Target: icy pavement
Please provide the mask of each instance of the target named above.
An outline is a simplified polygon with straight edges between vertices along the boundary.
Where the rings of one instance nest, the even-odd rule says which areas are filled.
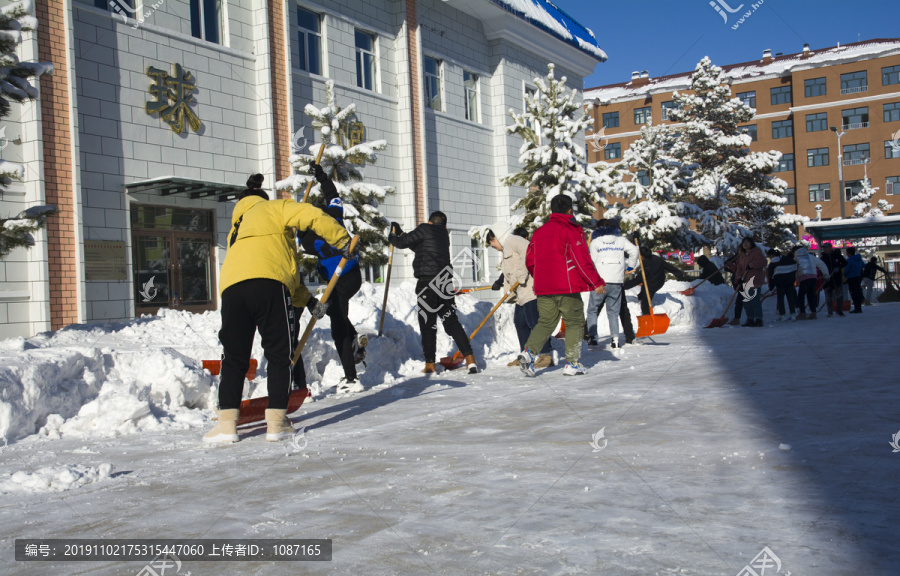
[[[900,304],[867,307],[862,315],[793,323],[767,322],[767,328],[675,329],[648,345],[586,351],[587,377],[563,377],[558,366],[530,380],[498,358],[480,375],[449,374],[402,379],[355,396],[327,396],[305,407],[293,420],[305,433],[294,442],[265,443],[263,428],[244,430],[239,444],[215,447],[201,445],[199,428],[155,430],[105,439],[30,436],[0,450],[0,574],[137,574],[146,563],[24,563],[11,560],[15,538],[332,538],[334,559],[326,563],[185,563],[181,574],[455,574],[724,575],[776,575],[775,561],[751,563],[766,546],[781,564],[777,574],[875,576],[900,574],[900,552],[894,533],[900,519],[900,455],[889,444],[900,428],[896,387]],[[14,473],[37,474],[43,469],[59,474],[80,470],[90,481],[73,480],[72,489],[8,488]]]

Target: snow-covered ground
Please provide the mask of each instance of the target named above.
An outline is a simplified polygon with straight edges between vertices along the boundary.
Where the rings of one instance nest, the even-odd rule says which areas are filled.
[[[305,354],[314,399],[294,415],[297,442],[265,443],[263,427],[247,427],[236,445],[210,447],[199,441],[213,414],[215,380],[200,368],[200,360],[218,358],[218,314],[195,315],[172,312],[116,326],[78,326],[32,338],[0,341],[0,432],[9,442],[0,452],[0,574],[137,574],[147,562],[30,564],[11,560],[15,538],[332,538],[335,554],[331,563],[185,563],[182,574],[487,574],[736,575],[765,547],[780,558],[782,575],[897,575],[900,555],[892,536],[900,514],[896,488],[900,459],[889,444],[900,427],[896,360],[900,304],[869,306],[862,315],[793,323],[774,323],[774,299],[766,300],[767,328],[699,328],[721,314],[731,289],[705,285],[692,297],[676,293],[687,284],[670,282],[657,298],[657,310],[673,317],[669,332],[640,347],[586,349],[582,361],[592,369],[586,377],[563,377],[558,366],[531,380],[507,365],[516,346],[509,305],[474,340],[484,373],[422,376],[412,284],[393,287],[384,337],[376,338],[380,292],[365,284],[350,313],[359,330],[372,335],[362,395],[343,396],[333,393],[340,372],[325,322],[320,323]],[[462,321],[470,331],[491,306],[466,296],[459,299]],[[265,362],[248,393],[264,394]],[[440,332],[439,353],[452,354],[451,342]]]

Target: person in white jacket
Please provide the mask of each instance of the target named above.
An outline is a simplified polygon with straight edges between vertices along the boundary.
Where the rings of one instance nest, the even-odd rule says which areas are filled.
[[[807,319],[812,320],[816,319],[816,313],[818,306],[817,272],[821,272],[824,278],[828,278],[829,272],[827,265],[812,253],[811,254],[805,246],[800,245],[793,247],[793,252],[797,265],[798,295],[799,312],[797,319]],[[807,303],[810,309],[809,315],[805,314]]]
[[[596,345],[598,316],[601,309],[606,305],[612,348],[620,347],[619,328],[619,315],[626,267],[634,269],[638,266],[638,248],[622,238],[618,221],[601,219],[592,235],[589,247],[591,258],[598,273],[606,283],[606,290],[604,294],[590,293],[586,314],[588,345]]]

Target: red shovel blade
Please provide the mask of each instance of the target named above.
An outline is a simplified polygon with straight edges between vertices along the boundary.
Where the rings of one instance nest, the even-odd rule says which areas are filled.
[[[242,401],[237,426],[265,420],[265,411],[268,407],[268,397],[260,397]],[[307,388],[304,388],[294,391],[290,394],[288,404],[287,415],[297,411],[311,394]]]
[[[220,374],[221,368],[221,360],[202,360],[202,367],[210,372],[211,375],[215,376]],[[257,360],[251,358],[246,376],[247,380],[254,380],[258,366]]]
[[[464,362],[464,358],[461,352],[457,351],[452,357],[444,357],[439,360],[439,364],[441,364],[445,369],[451,370],[459,368]]]

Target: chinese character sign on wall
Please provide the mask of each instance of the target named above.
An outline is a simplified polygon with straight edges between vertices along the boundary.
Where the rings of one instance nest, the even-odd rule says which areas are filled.
[[[168,123],[173,131],[179,134],[185,130],[185,119],[195,133],[199,130],[202,124],[199,118],[190,108],[190,104],[194,102],[193,93],[195,87],[193,75],[182,68],[180,64],[175,64],[173,76],[166,71],[151,66],[147,68],[147,75],[154,79],[149,90],[156,100],[146,102],[145,109],[148,114],[159,113],[161,118]]]

